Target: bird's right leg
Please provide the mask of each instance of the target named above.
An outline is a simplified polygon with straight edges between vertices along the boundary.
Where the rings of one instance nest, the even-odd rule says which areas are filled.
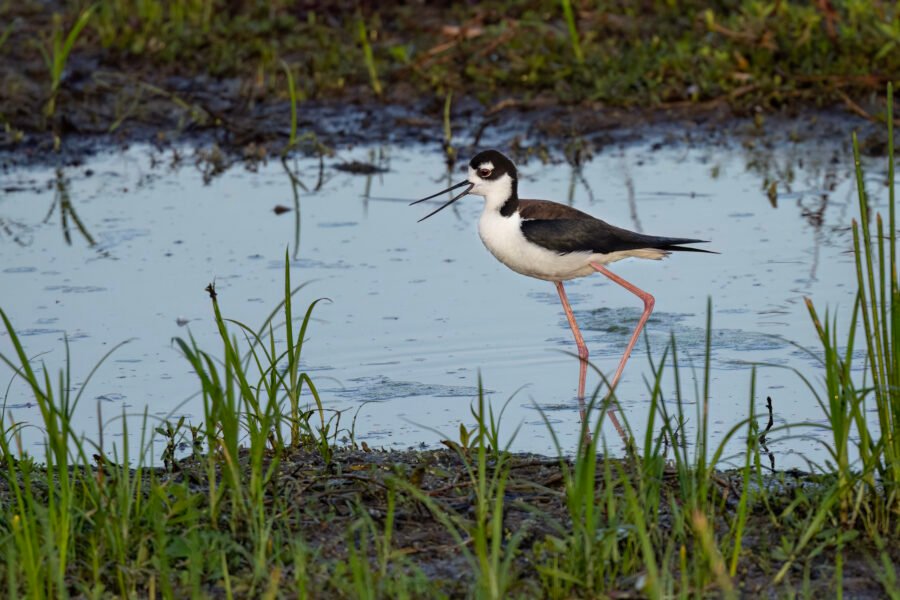
[[[640,334],[650,315],[654,307],[655,301],[652,295],[648,293],[613,273],[598,263],[590,263],[593,268],[597,271],[636,295],[641,299],[644,305],[644,309],[636,327],[622,356],[619,364],[609,385],[609,394],[612,395],[621,376],[627,361],[638,339]]]

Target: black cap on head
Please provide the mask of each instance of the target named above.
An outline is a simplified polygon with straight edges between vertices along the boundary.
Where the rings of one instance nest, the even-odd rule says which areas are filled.
[[[489,149],[479,153],[472,158],[469,164],[473,169],[478,170],[482,164],[490,162],[493,166],[493,171],[486,179],[493,180],[498,178],[504,174],[508,174],[514,181],[517,180],[517,171],[515,165],[510,159],[500,152],[493,149]]]
[[[500,212],[504,216],[508,216],[513,213],[518,202],[517,191],[517,172],[514,163],[499,151],[491,149],[479,153],[471,159],[469,165],[481,180],[496,181],[505,175],[509,176],[511,184],[508,197]],[[453,197],[441,206],[424,217],[420,221],[424,220],[437,213],[471,192],[479,182],[467,179],[442,191],[411,203],[411,206],[465,186],[465,190]],[[475,192],[484,195],[483,191]]]

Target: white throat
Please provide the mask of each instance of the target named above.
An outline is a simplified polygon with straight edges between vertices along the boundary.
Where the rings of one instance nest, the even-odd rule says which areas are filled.
[[[501,208],[505,203],[513,194],[513,181],[509,174],[504,173],[502,176],[495,180],[485,180],[478,177],[471,171],[469,181],[475,184],[470,193],[483,196],[485,200],[485,204],[484,208],[485,212],[499,212]]]

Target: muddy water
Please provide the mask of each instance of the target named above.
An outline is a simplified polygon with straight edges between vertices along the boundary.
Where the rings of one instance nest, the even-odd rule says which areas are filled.
[[[130,340],[110,357],[84,391],[75,419],[88,439],[98,440],[98,418],[105,420],[105,445],[117,441],[123,412],[136,422],[146,406],[152,419],[201,418],[195,378],[170,339],[192,334],[205,349],[219,349],[205,285],[215,280],[224,314],[254,326],[261,324],[282,295],[283,254],[290,252],[293,282],[309,281],[298,297],[300,306],[322,296],[303,354],[329,408],[344,410],[343,427],[356,415],[355,436],[372,446],[401,448],[437,442],[435,429],[456,440],[459,423],[472,424],[470,409],[480,377],[496,412],[509,400],[501,425],[514,450],[555,453],[555,444],[540,411],[547,417],[564,452],[574,449],[580,424],[575,397],[578,370],[570,334],[552,284],[519,276],[492,259],[476,235],[481,198],[469,197],[423,223],[416,222],[431,206],[408,207],[408,201],[444,188],[449,178],[440,152],[427,147],[360,149],[340,153],[340,160],[373,162],[386,171],[363,176],[334,169],[339,159],[327,160],[320,179],[318,159],[289,163],[307,190],[293,186],[281,163],[275,160],[252,171],[237,166],[210,179],[189,161],[145,146],[93,157],[83,165],[60,170],[36,168],[5,174],[0,206],[0,304],[13,321],[31,356],[55,373],[65,360],[64,335],[69,339],[76,392],[94,363],[117,343]],[[677,338],[689,435],[693,428],[704,348],[707,298],[713,299],[710,424],[713,444],[747,415],[753,362],[792,367],[817,380],[817,362],[794,345],[817,348],[803,296],[848,315],[855,290],[848,224],[856,212],[851,160],[845,143],[782,143],[770,148],[756,140],[729,139],[709,146],[661,137],[605,148],[580,169],[531,161],[521,166],[521,196],[561,200],[616,224],[647,233],[708,239],[719,255],[677,254],[662,262],[631,260],[615,264],[615,272],[656,295],[656,310],[647,328],[652,357],[658,361],[672,333]],[[609,375],[641,309],[638,299],[598,275],[567,284],[570,296],[596,366]],[[759,368],[756,385],[758,407],[771,395],[777,422],[823,421],[824,415],[800,379],[787,368]],[[642,441],[649,404],[647,350],[641,341],[618,390],[623,413]],[[796,438],[770,444],[779,468],[823,460],[822,435],[795,429]],[[39,412],[21,381],[14,381],[5,394],[6,409],[19,421],[39,423]],[[882,159],[871,164],[869,186],[877,202],[884,204]],[[26,448],[38,453],[41,433],[34,427],[23,432]],[[603,434],[611,452],[621,452],[623,446],[608,423]],[[662,391],[674,411],[675,382],[669,369]],[[5,332],[0,335],[0,352],[10,356],[11,344]],[[597,386],[600,377],[591,372],[587,387]],[[279,205],[293,209],[278,216],[272,209]],[[3,371],[3,389],[13,375]]]

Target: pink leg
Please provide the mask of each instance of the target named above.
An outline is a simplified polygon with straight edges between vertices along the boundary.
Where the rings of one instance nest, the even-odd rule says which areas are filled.
[[[587,363],[589,356],[589,352],[578,327],[572,310],[567,298],[562,282],[555,282],[559,296],[569,324],[575,338],[576,343],[580,360],[580,372],[578,390],[578,398],[583,402]]]
[[[587,417],[584,397],[586,374],[588,364],[589,352],[581,334],[565,292],[562,282],[555,282],[559,296],[569,324],[575,338],[580,360],[578,391],[579,410],[582,422],[586,422]],[[621,425],[615,415],[615,410],[611,408],[608,415],[621,438],[627,443],[627,437]],[[591,440],[590,435],[590,429],[587,428],[584,443],[589,444]]]
[[[603,266],[596,263],[590,263],[594,269],[638,296],[644,302],[644,310],[625,350],[615,373],[610,383],[610,395],[614,392],[615,388],[624,369],[626,363],[639,337],[640,333],[648,319],[653,309],[655,302],[653,296],[637,287],[611,272]]]

